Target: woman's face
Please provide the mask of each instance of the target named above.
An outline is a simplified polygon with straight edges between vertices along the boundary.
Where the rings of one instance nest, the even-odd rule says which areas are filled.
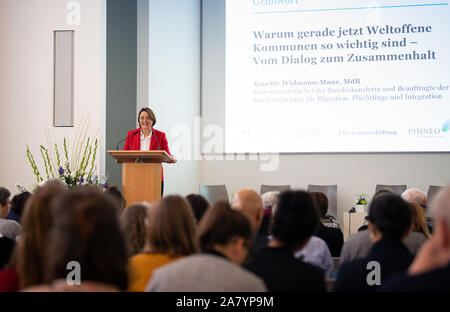
[[[144,111],[140,114],[139,119],[139,123],[142,130],[149,130],[153,126],[153,122],[148,113]]]

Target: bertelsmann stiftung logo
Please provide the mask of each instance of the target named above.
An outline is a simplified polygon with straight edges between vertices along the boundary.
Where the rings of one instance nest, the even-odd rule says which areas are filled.
[[[443,126],[442,129],[443,132],[447,132],[450,131],[450,119],[446,121]]]

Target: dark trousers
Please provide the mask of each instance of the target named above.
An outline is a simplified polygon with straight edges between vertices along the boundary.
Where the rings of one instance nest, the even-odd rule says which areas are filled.
[[[163,197],[164,189],[164,181],[161,181],[161,197]]]

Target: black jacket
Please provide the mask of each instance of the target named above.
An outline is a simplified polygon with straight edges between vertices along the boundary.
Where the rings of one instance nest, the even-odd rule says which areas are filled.
[[[246,268],[263,279],[269,291],[276,292],[310,291],[311,292],[325,292],[324,274],[323,270],[315,266],[305,263],[300,260],[295,258],[293,252],[287,248],[282,247],[278,248],[266,247],[255,253],[253,258]]]
[[[376,291],[379,286],[375,285],[372,286],[368,284],[367,279],[369,273],[373,272],[373,268],[367,268],[368,263],[372,261],[377,261],[380,265],[380,275],[381,285],[391,277],[399,273],[406,272],[412,261],[413,257],[407,248],[403,245],[401,241],[395,240],[388,238],[383,238],[372,246],[367,257],[344,264],[339,269],[338,277],[335,283],[334,288],[335,291],[366,292]]]

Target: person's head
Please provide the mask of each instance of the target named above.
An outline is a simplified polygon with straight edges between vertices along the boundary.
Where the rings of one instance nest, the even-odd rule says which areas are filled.
[[[426,210],[428,204],[427,199],[427,195],[423,192],[420,190],[415,188],[411,188],[406,190],[401,194],[402,199],[409,203],[416,203],[421,206],[424,211]]]
[[[138,120],[139,126],[142,130],[150,130],[156,123],[156,118],[154,112],[149,108],[142,108],[139,112],[138,116]]]
[[[438,193],[433,198],[431,202],[431,212],[434,219],[433,239],[437,240],[441,248],[443,248],[448,251],[449,258],[450,260],[450,185],[438,191]]]
[[[206,198],[201,195],[197,194],[189,194],[186,198],[190,204],[194,214],[197,224],[199,223],[204,214],[208,209],[210,205]]]
[[[17,257],[17,268],[20,279],[20,287],[23,288],[43,283],[44,279],[46,253],[49,239],[49,234],[52,221],[51,204],[57,197],[62,195],[66,190],[65,185],[51,181],[37,188],[33,195],[26,202],[21,220],[22,230],[18,244]]]
[[[372,200],[381,195],[392,194],[393,194],[390,190],[386,189],[381,189],[376,192],[374,194],[372,198]]]
[[[246,258],[251,247],[253,235],[250,222],[246,216],[237,210],[233,210],[228,203],[219,201],[210,209],[206,213],[200,222],[197,234],[197,238],[199,246],[202,251],[214,250],[220,252],[233,262],[237,264],[242,264]]]
[[[388,237],[395,240],[402,240],[409,232],[411,228],[412,220],[410,206],[399,196],[393,193],[389,194],[380,195],[373,199],[369,207],[368,220],[369,220],[368,225],[372,241],[375,242],[383,238]]]
[[[196,252],[195,235],[195,218],[187,200],[180,196],[176,195],[171,195],[161,199],[161,200],[150,208],[149,213],[149,219],[147,231],[147,244],[145,251],[155,253],[166,254],[171,257],[184,256],[192,254]]]
[[[117,212],[119,216],[122,212],[123,212],[126,207],[126,200],[119,188],[116,186],[109,186],[105,191],[114,201],[116,204]]]
[[[310,194],[304,191],[287,191],[280,194],[272,225],[272,234],[274,238],[293,251],[299,250],[307,243],[309,239],[316,231],[319,224],[319,215],[316,207]]]
[[[411,210],[412,222],[412,226],[411,231],[422,233],[428,238],[432,237],[431,236],[429,232],[426,220],[426,216],[422,206],[415,202],[410,202],[409,205]]]
[[[26,202],[31,195],[31,193],[27,192],[23,192],[19,194],[14,196],[11,201],[11,209],[19,218],[22,216],[24,207]]]
[[[324,219],[327,213],[328,209],[328,200],[327,196],[323,193],[319,192],[312,192],[310,193],[313,199],[317,206],[319,213],[320,218]]]
[[[0,218],[5,218],[7,215],[9,211],[10,203],[10,198],[11,194],[9,190],[3,187],[0,187]]]
[[[263,202],[260,195],[252,189],[242,189],[235,194],[232,204],[232,208],[237,210],[241,212],[249,218],[253,232],[258,232],[260,226],[263,218],[264,217]]]
[[[274,210],[277,203],[278,197],[280,193],[279,191],[270,191],[265,193],[261,196],[263,203],[264,210],[265,209],[270,209],[272,212]]]
[[[50,237],[47,259],[47,281],[50,282],[59,279],[66,279],[68,273],[67,264],[73,261],[78,262],[81,268],[81,282],[90,281],[114,286],[121,290],[126,290],[128,280],[126,268],[128,259],[126,249],[125,242],[120,230],[118,220],[112,200],[103,193],[92,188],[82,188],[70,191],[55,201],[52,208],[53,216],[53,224]]]
[[[121,226],[126,242],[128,252],[128,256],[131,257],[141,252],[145,245],[146,235],[146,222],[150,205],[143,203],[135,204],[130,206],[124,211],[120,217],[120,222]]]

